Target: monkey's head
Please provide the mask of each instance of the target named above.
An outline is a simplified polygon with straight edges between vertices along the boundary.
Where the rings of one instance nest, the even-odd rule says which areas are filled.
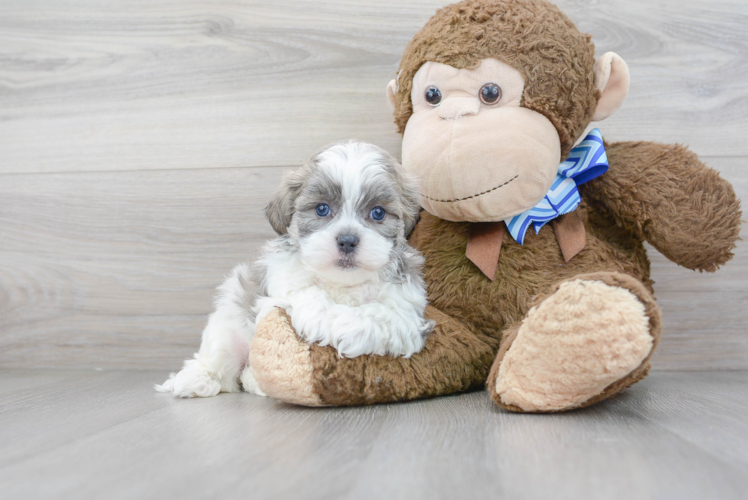
[[[593,45],[589,35],[580,33],[571,21],[553,5],[543,0],[466,0],[439,10],[408,45],[402,58],[397,80],[390,81],[387,91],[399,132],[403,134],[402,157],[404,167],[421,178],[421,205],[432,214],[447,220],[481,222],[503,220],[534,207],[550,189],[560,163],[566,157],[591,120],[602,120],[617,110],[628,92],[629,74],[625,62],[614,53],[607,53],[595,62]]]

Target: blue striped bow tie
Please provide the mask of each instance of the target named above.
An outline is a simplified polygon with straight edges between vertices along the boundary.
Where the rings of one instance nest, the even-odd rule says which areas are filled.
[[[580,144],[572,149],[567,159],[560,164],[556,177],[548,193],[536,206],[520,214],[505,220],[506,225],[511,235],[519,244],[523,244],[527,230],[532,223],[537,234],[546,223],[560,216],[575,210],[581,202],[581,198],[577,186],[589,181],[605,173],[608,169],[608,162],[602,138],[599,129],[594,128]]]

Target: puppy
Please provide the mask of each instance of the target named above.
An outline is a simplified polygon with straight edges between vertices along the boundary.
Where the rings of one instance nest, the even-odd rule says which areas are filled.
[[[298,335],[307,342],[336,348],[340,356],[349,357],[371,354],[409,357],[423,348],[426,337],[434,325],[423,317],[427,299],[421,273],[423,258],[405,241],[417,222],[419,210],[415,182],[390,155],[376,146],[356,141],[345,141],[324,149],[313,156],[306,165],[288,175],[266,208],[266,217],[279,236],[265,245],[257,262],[251,267],[246,264],[238,265],[219,288],[214,311],[209,318],[198,353],[156,390],[182,397],[204,397],[243,390],[261,395],[248,364],[249,346],[257,323],[276,306],[286,310]]]

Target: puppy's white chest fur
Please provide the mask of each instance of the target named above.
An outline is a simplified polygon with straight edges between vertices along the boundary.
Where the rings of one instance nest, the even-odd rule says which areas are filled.
[[[423,348],[425,337],[433,325],[422,317],[427,303],[421,280],[405,279],[399,282],[383,282],[374,275],[372,279],[356,285],[343,285],[324,281],[301,262],[298,252],[288,248],[280,249],[284,245],[278,240],[270,242],[258,264],[266,266],[266,294],[257,297],[253,308],[259,323],[275,306],[286,310],[298,335],[307,342],[333,346],[342,357],[354,357],[366,354],[410,356]]]
[[[381,292],[381,287],[375,285],[368,281],[359,285],[335,285],[326,283],[316,280],[315,285],[328,294],[331,300],[338,304],[356,307],[377,301]]]

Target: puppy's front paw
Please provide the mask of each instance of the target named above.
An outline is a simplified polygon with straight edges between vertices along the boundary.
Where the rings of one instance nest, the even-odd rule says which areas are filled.
[[[288,300],[272,297],[259,297],[253,307],[256,314],[255,319],[255,325],[260,324],[270,312],[277,308],[284,309],[290,316],[292,308],[291,309],[291,304]]]
[[[221,384],[216,380],[212,376],[193,364],[184,368],[177,374],[172,373],[168,379],[161,385],[157,385],[153,388],[160,392],[170,392],[176,397],[186,398],[199,397],[209,397],[217,395],[221,389]]]

